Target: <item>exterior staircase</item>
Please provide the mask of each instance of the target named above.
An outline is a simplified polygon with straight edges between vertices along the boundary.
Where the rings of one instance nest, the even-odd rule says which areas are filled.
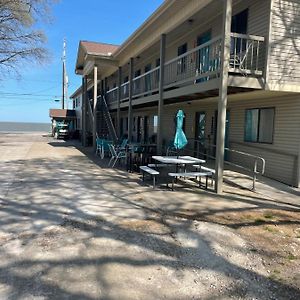
[[[98,119],[98,126],[97,130],[99,138],[106,138],[111,140],[115,143],[117,143],[118,139],[116,132],[115,127],[112,120],[111,114],[110,114],[106,100],[104,96],[99,96],[98,99],[98,111],[97,115]]]

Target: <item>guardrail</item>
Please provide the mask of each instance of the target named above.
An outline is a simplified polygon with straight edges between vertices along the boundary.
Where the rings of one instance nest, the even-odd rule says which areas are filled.
[[[121,101],[125,101],[128,100],[129,96],[129,81],[126,82],[121,85]]]
[[[265,171],[265,159],[261,157],[257,156],[244,152],[228,148],[224,148],[225,153],[225,157],[224,164],[231,166],[243,171],[248,174],[247,175],[251,174],[252,180],[252,190],[255,191],[256,185],[257,175],[263,175]],[[182,151],[193,156],[200,158],[215,160],[216,145],[210,143],[206,140],[202,140],[204,141],[193,139],[188,139],[188,145]],[[233,159],[233,155],[241,157],[239,159]],[[236,163],[237,160],[243,161],[245,164]],[[175,155],[176,151],[173,151]]]
[[[118,87],[116,87],[106,92],[106,96],[107,102],[108,104],[112,104],[113,102],[117,102],[118,100]]]
[[[218,76],[220,70],[221,50],[221,37],[219,36],[171,60],[166,62],[165,66],[164,87],[167,88],[180,85],[183,85],[192,83],[196,83],[209,80]]]
[[[239,34],[235,33],[231,33],[231,38],[230,61],[230,72],[239,73],[243,75],[263,75],[264,61],[265,52],[264,49],[264,37],[249,35]]]
[[[194,48],[189,51],[166,62],[165,66],[163,82],[164,89],[166,89],[200,83],[216,78],[220,76],[221,58],[221,51],[222,37],[218,36],[203,44]],[[229,72],[245,76],[263,76],[265,57],[265,38],[260,36],[231,33],[230,35],[231,39],[229,68]],[[157,67],[147,72],[134,78],[132,82],[133,86],[133,98],[136,98],[150,95],[158,91],[159,85],[160,67]],[[121,101],[126,101],[129,97],[129,80],[121,85]],[[107,92],[108,102],[117,101],[117,87]]]
[[[159,77],[160,67],[157,67],[141,75],[134,78],[133,81],[133,96],[136,97],[143,96],[146,94],[156,92],[158,91],[159,83]]]

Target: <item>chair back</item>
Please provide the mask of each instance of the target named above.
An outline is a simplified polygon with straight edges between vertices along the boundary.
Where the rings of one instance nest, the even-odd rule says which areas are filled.
[[[117,155],[114,145],[110,143],[107,144],[107,145],[112,156],[113,157],[117,157]]]
[[[122,144],[121,142],[120,148],[125,148],[127,146],[128,140],[129,139],[123,139]]]

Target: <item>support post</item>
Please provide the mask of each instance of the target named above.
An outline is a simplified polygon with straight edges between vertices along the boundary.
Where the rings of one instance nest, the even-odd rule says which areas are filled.
[[[121,130],[120,113],[120,109],[121,97],[121,93],[122,75],[122,67],[119,67],[118,70],[118,90],[117,107],[117,135],[119,140],[121,137]]]
[[[93,93],[94,91],[93,99],[94,97],[93,105],[94,103],[93,110],[94,115],[93,130],[93,144],[94,150],[96,150],[96,146],[97,130],[97,106],[98,88],[97,84],[98,80],[97,77],[98,73],[98,69],[96,65],[94,67],[94,88]]]
[[[84,76],[82,78],[82,138],[82,144],[85,148],[87,145],[87,134],[86,136],[87,130],[87,78],[88,77]]]
[[[132,107],[133,86],[133,71],[134,65],[133,58],[130,58],[129,75],[129,94],[128,113],[128,138],[129,142],[132,142],[133,124]]]
[[[163,110],[164,102],[163,98],[164,82],[164,73],[165,55],[166,39],[166,35],[162,33],[160,43],[160,60],[159,81],[159,91],[158,112],[158,117],[157,122],[158,120],[157,127],[157,153],[158,155],[162,154],[162,122]]]
[[[215,189],[216,193],[221,194],[223,187],[224,156],[225,139],[226,119],[227,98],[228,84],[229,58],[230,60],[230,33],[231,29],[232,7],[232,0],[224,0],[223,19],[223,33],[221,58],[220,83],[219,90],[218,111],[217,134],[216,153],[215,172],[216,170],[215,185]]]

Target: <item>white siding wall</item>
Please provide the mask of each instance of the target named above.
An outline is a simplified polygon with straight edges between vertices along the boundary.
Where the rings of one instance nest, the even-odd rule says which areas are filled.
[[[296,85],[300,83],[300,0],[273,0],[271,42],[269,68],[269,84],[285,84]]]

